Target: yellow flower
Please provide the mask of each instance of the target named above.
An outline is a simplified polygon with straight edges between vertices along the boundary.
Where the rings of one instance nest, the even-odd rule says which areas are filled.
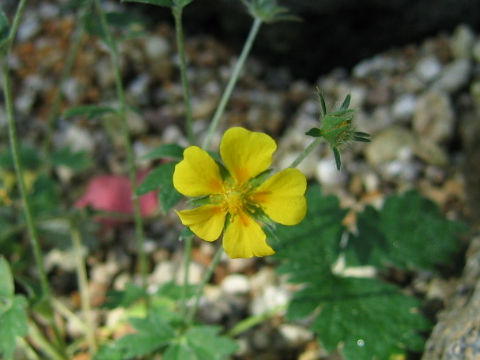
[[[306,183],[305,177],[299,170],[291,168],[282,171],[272,176],[261,184],[261,179],[271,164],[272,156],[276,149],[276,143],[271,137],[263,133],[253,132],[236,126],[226,131],[220,143],[220,153],[225,169],[221,168],[206,151],[196,146],[190,146],[183,151],[184,159],[176,165],[173,177],[174,186],[181,194],[191,197],[203,197],[202,205],[190,210],[176,211],[182,223],[199,237],[207,241],[214,241],[219,238],[225,228],[223,239],[223,245],[226,252],[231,258],[242,258],[271,255],[275,252],[267,243],[265,234],[259,221],[267,215],[271,220],[284,225],[296,225],[304,218],[306,211],[306,201],[305,197]]]

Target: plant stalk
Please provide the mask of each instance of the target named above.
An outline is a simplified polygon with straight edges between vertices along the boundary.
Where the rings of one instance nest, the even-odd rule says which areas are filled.
[[[119,56],[116,42],[110,31],[106,16],[102,6],[100,0],[94,0],[100,16],[101,23],[105,33],[107,42],[112,60],[116,86],[117,95],[120,105],[118,113],[120,118],[123,138],[124,138],[126,153],[128,168],[128,173],[132,188],[134,213],[134,219],[137,242],[138,266],[141,276],[142,287],[146,289],[147,283],[147,260],[144,243],[143,219],[141,215],[139,196],[136,194],[137,186],[136,173],[132,143],[130,137],[127,119],[127,105],[121,76]]]
[[[317,138],[306,147],[297,157],[292,163],[289,168],[294,168],[298,166],[316,147],[322,140],[322,138],[318,137],[320,138]]]
[[[179,54],[180,64],[179,63],[182,84],[184,99],[185,110],[186,118],[186,123],[187,135],[190,145],[194,145],[195,142],[193,128],[193,121],[191,104],[191,100],[190,89],[187,75],[187,71],[185,49],[185,44],[184,40],[182,19],[183,7],[181,6],[176,6],[172,8],[172,11],[175,21],[176,40],[178,53]]]
[[[231,329],[226,334],[231,337],[235,337],[242,333],[259,324],[263,322],[279,312],[285,310],[287,306],[286,304],[282,304],[275,307],[261,314],[257,315],[251,316],[239,322]]]
[[[226,106],[230,98],[239,76],[254,42],[262,23],[261,18],[255,18],[239,58],[236,63],[231,76],[211,122],[206,136],[202,145],[203,149],[207,150],[209,147],[214,133],[224,112]]]

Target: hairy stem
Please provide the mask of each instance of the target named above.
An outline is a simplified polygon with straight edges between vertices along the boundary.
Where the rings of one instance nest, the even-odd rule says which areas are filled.
[[[322,140],[322,138],[318,137],[320,138],[317,138],[306,147],[297,157],[292,163],[289,168],[294,168],[298,166],[316,147]]]
[[[124,139],[125,145],[128,168],[128,173],[131,184],[133,197],[134,219],[137,242],[138,265],[141,276],[142,286],[146,289],[147,281],[147,260],[144,243],[143,219],[141,215],[139,198],[136,193],[137,187],[136,173],[132,143],[130,137],[127,119],[127,105],[121,76],[119,55],[116,42],[110,31],[106,16],[102,6],[100,0],[95,0],[96,6],[100,15],[101,23],[105,33],[112,60],[116,86],[117,95],[120,105],[118,113],[120,118],[122,134]]]
[[[208,149],[214,133],[224,112],[226,106],[231,96],[233,90],[236,83],[257,35],[262,22],[261,18],[255,18],[239,58],[236,63],[229,81],[220,101],[210,125],[206,136],[202,145],[203,149]]]
[[[186,117],[186,125],[188,140],[191,146],[195,143],[193,128],[193,122],[191,104],[191,100],[190,89],[188,80],[187,75],[187,71],[185,49],[182,20],[183,7],[179,6],[172,7],[172,11],[175,21],[176,40],[180,63],[180,70],[183,92]]]

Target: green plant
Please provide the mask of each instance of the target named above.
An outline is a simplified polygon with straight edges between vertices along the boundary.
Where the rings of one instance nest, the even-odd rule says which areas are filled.
[[[324,140],[332,148],[338,170],[341,166],[340,151],[351,141],[369,142],[369,135],[355,130],[349,94],[337,110],[328,111],[323,97],[319,92],[320,125],[306,133],[315,138],[288,168],[274,175],[269,167],[277,144],[269,136],[238,128],[229,130],[230,149],[221,145],[219,152],[208,150],[262,23],[298,19],[273,0],[242,0],[253,19],[252,26],[200,147],[194,133],[182,20],[183,11],[194,0],[134,0],[130,2],[167,7],[174,16],[180,75],[185,105],[185,130],[190,146],[185,148],[177,144],[164,144],[145,155],[144,159],[161,162],[139,183],[126,114],[134,107],[126,99],[120,64],[119,43],[145,33],[130,25],[144,21],[128,13],[106,12],[100,0],[84,0],[71,3],[77,10],[77,26],[60,83],[69,77],[84,34],[96,36],[108,49],[114,75],[117,105],[93,104],[72,107],[63,112],[63,118],[81,117],[88,120],[110,115],[121,131],[133,201],[133,215],[140,284],[128,283],[122,291],[111,291],[102,307],[105,312],[120,309],[126,314],[120,323],[131,332],[115,340],[109,337],[97,339],[89,291],[84,238],[85,229],[96,214],[95,210],[73,210],[61,202],[65,191],[51,169],[66,167],[74,174],[90,169],[93,163],[86,154],[66,148],[52,149],[52,139],[61,102],[61,91],[57,92],[49,115],[43,152],[20,145],[16,127],[8,60],[26,2],[20,0],[11,26],[0,4],[0,45],[4,101],[7,109],[10,145],[0,153],[0,279],[0,355],[7,359],[15,357],[15,343],[21,356],[32,359],[49,358],[62,360],[82,351],[97,360],[143,359],[191,360],[227,359],[239,349],[233,338],[284,309],[280,307],[243,320],[227,332],[220,327],[197,323],[197,312],[204,289],[224,251],[218,247],[199,285],[192,287],[186,270],[182,285],[168,283],[153,294],[147,290],[148,260],[144,242],[144,227],[139,197],[157,190],[163,213],[171,211],[187,194],[196,209],[176,212],[187,225],[179,236],[184,245],[184,269],[189,268],[195,232],[210,241],[235,227],[232,238],[248,242],[255,234],[265,242],[261,256],[276,252],[277,271],[299,286],[287,306],[288,321],[307,320],[326,350],[340,349],[345,359],[385,359],[411,351],[422,351],[423,333],[430,325],[421,312],[422,302],[388,280],[387,271],[434,270],[448,261],[458,248],[458,235],[467,229],[463,224],[445,219],[433,203],[413,191],[389,197],[380,211],[370,206],[357,215],[357,232],[349,232],[342,223],[348,210],[341,208],[336,197],[322,195],[318,186],[311,183],[305,197],[306,178],[295,168]],[[56,235],[62,235],[62,243],[73,246],[82,317],[73,314],[56,298],[44,268],[42,246]],[[208,191],[188,191],[191,164],[198,154],[215,174]],[[82,324],[84,337],[72,340],[67,338],[57,320],[61,312]],[[198,208],[214,210],[220,216],[214,231],[187,218]],[[27,273],[30,255],[23,245],[23,230],[28,231],[40,285]],[[263,147],[256,156],[236,150],[250,142],[253,147]],[[245,247],[231,251],[235,256],[259,255],[253,251],[243,251]],[[349,269],[365,270],[365,266],[376,271],[353,276]],[[14,279],[25,293],[21,296]],[[52,224],[56,225],[54,231],[47,232]],[[305,198],[309,208],[305,216]],[[250,163],[244,165],[244,155]]]

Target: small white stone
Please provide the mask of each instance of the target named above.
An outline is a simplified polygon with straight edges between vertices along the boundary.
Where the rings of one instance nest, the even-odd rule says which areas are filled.
[[[94,143],[92,137],[89,132],[75,125],[70,125],[67,129],[64,135],[65,144],[68,144],[72,150],[72,151],[77,152],[83,151],[92,152],[94,148]]]
[[[323,185],[328,187],[335,186],[341,186],[345,183],[346,179],[345,173],[341,170],[337,170],[335,161],[333,157],[325,159],[319,161],[316,167],[316,177],[319,182]]]
[[[414,70],[416,75],[422,80],[426,82],[430,82],[434,80],[441,72],[442,68],[442,64],[440,62],[436,57],[432,56],[428,56],[420,60],[416,65]]]
[[[291,324],[281,324],[278,328],[279,333],[280,333],[290,347],[294,347],[299,346],[313,339],[314,336],[312,332],[304,328],[297,325]]]
[[[394,118],[400,120],[404,120],[408,119],[413,115],[416,105],[417,99],[414,95],[410,94],[405,94],[397,99],[394,103],[392,109],[392,113]]]
[[[248,277],[244,275],[240,274],[231,274],[226,276],[222,282],[221,287],[224,292],[228,294],[247,294],[250,290],[250,283]]]

